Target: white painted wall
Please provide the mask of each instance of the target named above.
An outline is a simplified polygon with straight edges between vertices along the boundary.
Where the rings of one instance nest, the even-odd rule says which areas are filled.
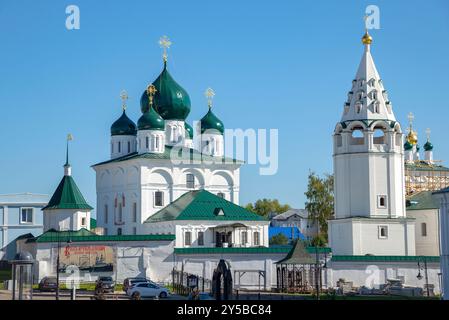
[[[372,288],[381,284],[385,284],[387,279],[398,279],[403,277],[405,286],[414,286],[424,288],[425,283],[424,270],[420,270],[423,277],[421,280],[417,280],[418,270],[418,266],[416,262],[387,262],[379,261],[367,262],[349,261],[345,262],[335,261],[328,262],[327,277],[327,287],[336,287],[337,281],[341,278],[347,281],[352,281],[355,287],[365,286]],[[435,285],[435,294],[440,293],[440,286],[438,274],[440,271],[439,263],[427,263],[429,283]]]
[[[415,219],[415,235],[416,251],[416,255],[431,256],[439,256],[440,252],[439,235],[439,209],[430,209],[426,210],[407,210],[407,217]],[[423,222],[426,226],[427,235],[426,236],[423,232]]]
[[[60,230],[79,230],[83,228],[90,230],[90,219],[91,215],[90,211],[81,211],[77,209],[54,209],[48,210],[48,209],[43,211],[44,231],[45,232],[51,229]],[[85,224],[83,226],[82,221],[84,220]]]

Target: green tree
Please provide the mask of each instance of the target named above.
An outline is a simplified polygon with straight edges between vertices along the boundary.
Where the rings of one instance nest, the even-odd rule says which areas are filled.
[[[280,233],[271,237],[269,243],[270,241],[270,245],[287,245],[289,241],[287,237],[282,233]]]
[[[312,245],[324,246],[327,242],[328,223],[326,222],[334,215],[334,182],[333,175],[325,174],[324,178],[320,177],[313,172],[310,172],[308,179],[308,189],[305,193],[307,200],[305,204],[305,207],[309,214],[309,219],[318,225],[318,234],[312,241]]]
[[[251,211],[259,215],[266,217],[268,217],[268,214],[272,212],[279,214],[291,209],[291,207],[287,204],[281,205],[277,199],[273,199],[273,200],[263,198],[265,199],[260,199],[255,202],[254,204],[250,203],[245,206],[246,209]]]

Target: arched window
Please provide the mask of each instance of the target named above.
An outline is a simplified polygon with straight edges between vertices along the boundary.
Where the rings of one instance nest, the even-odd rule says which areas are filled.
[[[131,151],[131,143],[129,140],[127,144],[128,152],[129,154]]]
[[[104,223],[107,224],[108,222],[108,215],[109,217],[108,210],[108,206],[106,203],[104,206]]]
[[[118,151],[120,154],[121,150],[121,143],[119,140],[118,145]]]
[[[256,230],[253,234],[253,245],[256,246],[260,246],[260,233],[257,231]]]
[[[376,128],[374,129],[373,142],[375,144],[385,144],[385,134],[382,128]]]
[[[426,237],[427,235],[427,224],[425,223],[421,223],[421,236]]]
[[[362,107],[362,103],[360,102],[356,102],[355,106],[355,110],[358,115],[361,111]]]
[[[377,92],[376,90],[373,90],[372,94],[372,98],[373,100],[377,100],[378,97]]]
[[[160,137],[161,136],[157,135],[155,137],[155,149],[158,150],[159,150],[160,141]]]
[[[195,187],[195,176],[193,174],[189,173],[186,176],[186,187],[190,189],[194,189]]]
[[[177,141],[176,132],[177,134],[176,129],[176,127],[175,126],[171,126],[171,140],[172,142],[176,142]]]
[[[378,101],[374,103],[374,112],[378,114],[380,113],[380,104]]]
[[[356,127],[352,132],[351,141],[350,145],[363,145],[364,143],[364,134],[362,130],[362,128]]]
[[[191,233],[190,231],[186,231],[184,235],[184,245],[186,246],[190,246],[191,244],[192,239],[191,238]]]
[[[146,141],[146,149],[149,149],[149,137],[147,136],[145,137]]]

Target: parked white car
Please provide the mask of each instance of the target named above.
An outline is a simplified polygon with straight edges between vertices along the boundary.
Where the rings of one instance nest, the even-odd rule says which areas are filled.
[[[154,283],[148,282],[141,282],[143,283],[138,283],[134,286],[129,289],[127,293],[129,297],[133,297],[133,295],[138,294],[136,293],[140,294],[140,297],[152,297],[167,298],[169,294],[169,290],[167,288],[159,286]]]

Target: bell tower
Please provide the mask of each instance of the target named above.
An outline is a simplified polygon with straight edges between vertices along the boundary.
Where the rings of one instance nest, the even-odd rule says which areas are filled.
[[[400,123],[396,121],[388,95],[371,56],[372,36],[366,31],[362,39],[364,51],[355,77],[343,108],[343,114],[334,131],[333,140],[333,153],[335,185],[335,218],[329,221],[329,242],[335,255],[415,255],[414,223],[406,218],[405,211],[404,167],[403,135]]]

